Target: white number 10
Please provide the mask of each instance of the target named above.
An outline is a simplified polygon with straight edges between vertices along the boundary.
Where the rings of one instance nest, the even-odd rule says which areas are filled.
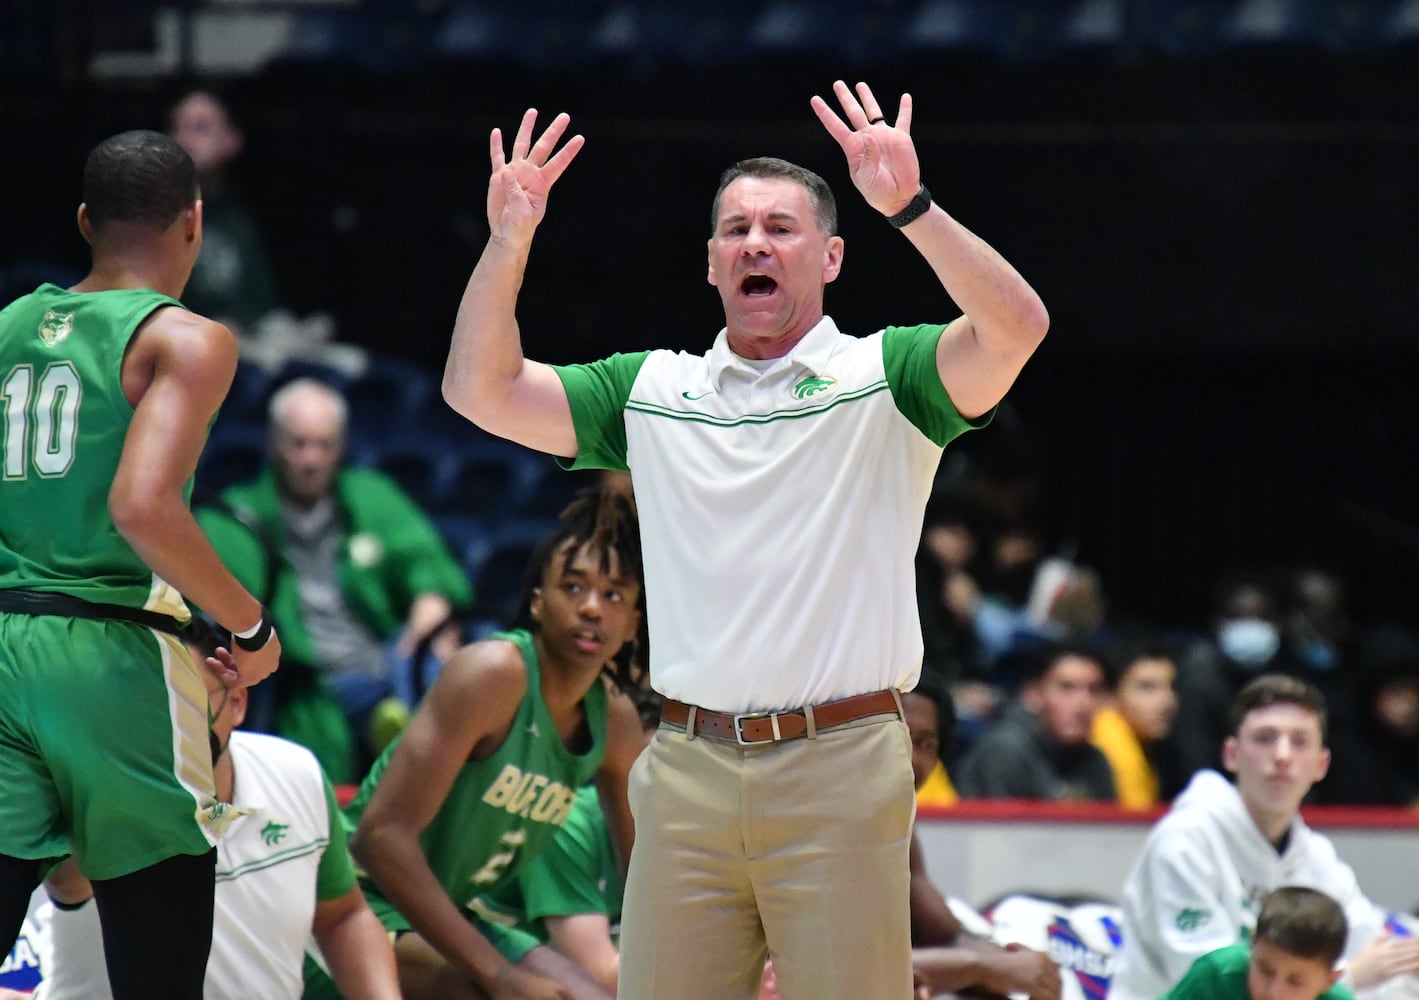
[[[3,401],[3,475],[6,480],[26,479],[28,459],[42,478],[65,476],[73,462],[78,429],[78,410],[83,388],[77,372],[69,361],[51,363],[36,381],[32,365],[23,364],[13,367],[0,384],[0,397]]]

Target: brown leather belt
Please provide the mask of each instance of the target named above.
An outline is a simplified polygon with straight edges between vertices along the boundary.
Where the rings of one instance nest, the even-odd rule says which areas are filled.
[[[794,739],[808,735],[807,713],[802,709],[733,715],[694,708],[694,734],[713,736],[747,745]],[[873,716],[885,714],[900,715],[898,698],[892,690],[881,690],[812,706],[812,712],[815,730],[823,730]],[[662,720],[685,728],[689,720],[692,706],[667,698],[662,711]]]

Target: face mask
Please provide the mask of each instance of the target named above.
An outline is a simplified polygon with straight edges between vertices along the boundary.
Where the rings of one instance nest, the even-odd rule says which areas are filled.
[[[1303,646],[1300,651],[1300,656],[1304,663],[1312,670],[1318,672],[1324,672],[1332,669],[1336,666],[1337,660],[1336,651],[1330,644],[1323,641],[1317,640]]]
[[[1240,618],[1224,622],[1218,630],[1218,642],[1223,653],[1232,661],[1245,668],[1255,669],[1269,662],[1279,648],[1279,633],[1276,625],[1262,619],[1252,618]]]

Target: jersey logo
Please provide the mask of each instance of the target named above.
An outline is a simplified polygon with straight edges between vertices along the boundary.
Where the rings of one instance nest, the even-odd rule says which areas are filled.
[[[274,846],[284,839],[289,830],[289,824],[278,823],[274,820],[267,822],[260,832],[261,839],[267,846]]]
[[[47,347],[54,347],[67,338],[73,331],[74,312],[62,313],[47,309],[38,328],[40,338]]]
[[[837,380],[831,377],[807,376],[795,384],[792,389],[792,394],[795,399],[804,399],[825,391],[837,384]]]
[[[1210,911],[1203,909],[1185,908],[1176,913],[1175,922],[1178,930],[1186,932],[1195,930],[1207,924],[1211,917]]]
[[[682,391],[682,397],[687,400],[692,401],[696,401],[714,393],[714,390],[709,391],[696,394],[692,394],[687,391]]]

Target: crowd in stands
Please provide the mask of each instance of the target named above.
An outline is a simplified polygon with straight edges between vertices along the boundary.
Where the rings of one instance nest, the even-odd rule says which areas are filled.
[[[1285,672],[1313,682],[1328,698],[1336,765],[1309,800],[1325,804],[1419,805],[1419,633],[1402,623],[1355,624],[1342,579],[1314,566],[1281,573],[1240,569],[1217,581],[1211,629],[1197,632],[1173,622],[1115,621],[1108,612],[1106,582],[1084,563],[1049,554],[1037,532],[1009,520],[1014,504],[974,484],[968,472],[943,486],[929,507],[917,561],[919,601],[926,646],[923,681],[947,693],[960,724],[922,801],[935,804],[973,797],[1114,801],[1140,809],[1171,800],[1199,767],[1217,768],[1232,699],[1247,681],[1264,672]],[[353,377],[305,358],[271,372],[244,362],[232,400],[217,422],[197,476],[195,505],[229,560],[247,567],[257,590],[268,571],[277,613],[294,614],[298,575],[278,580],[301,561],[282,548],[275,557],[282,570],[268,569],[260,548],[286,536],[280,511],[293,516],[283,484],[282,428],[267,425],[266,408],[280,386],[324,387],[343,410],[323,454],[341,470],[329,482],[360,483],[397,506],[385,516],[416,536],[431,566],[416,573],[442,579],[442,600],[413,621],[409,555],[393,548],[370,563],[360,548],[382,532],[342,514],[343,570],[356,617],[370,616],[370,648],[399,648],[398,682],[365,691],[362,703],[348,708],[361,730],[345,750],[321,758],[336,780],[352,782],[394,732],[457,635],[473,639],[508,620],[530,549],[587,476],[558,469],[552,459],[487,436],[446,413],[430,372],[398,359],[375,359],[366,375]],[[323,674],[331,686],[340,671],[311,654],[271,688],[297,688]],[[256,724],[275,728],[276,705],[260,705],[250,715]],[[264,495],[263,527],[251,520],[253,502]],[[443,627],[441,657],[426,640]],[[309,633],[305,624],[285,628],[286,636]],[[307,711],[303,725],[320,725]],[[303,717],[285,703],[287,717]]]

